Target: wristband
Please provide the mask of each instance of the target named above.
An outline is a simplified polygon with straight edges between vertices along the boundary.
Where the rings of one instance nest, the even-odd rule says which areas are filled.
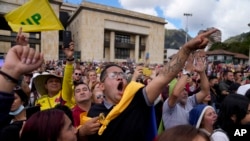
[[[74,61],[74,57],[72,58],[68,58],[65,60],[70,61]]]
[[[0,73],[6,80],[16,84],[18,84],[18,80],[9,75],[1,70],[0,69]]]

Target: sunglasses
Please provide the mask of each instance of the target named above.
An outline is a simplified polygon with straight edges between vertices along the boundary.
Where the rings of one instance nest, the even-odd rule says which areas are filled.
[[[79,73],[75,73],[75,75],[81,76],[83,74]]]
[[[104,95],[97,95],[96,98],[99,99],[104,98]]]

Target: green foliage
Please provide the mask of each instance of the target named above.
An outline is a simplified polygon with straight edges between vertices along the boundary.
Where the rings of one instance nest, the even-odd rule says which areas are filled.
[[[220,49],[226,50],[231,52],[244,54],[248,56],[250,45],[250,32],[246,32],[248,33],[243,33],[239,35],[232,37],[231,37],[223,42],[219,43],[216,43],[211,46],[210,51]],[[185,38],[186,34],[184,30],[183,29],[177,30],[169,30],[165,29],[165,48],[178,49],[185,43]],[[191,38],[188,34],[188,40],[192,39]]]
[[[235,36],[236,37],[232,37],[226,40],[222,43],[216,43],[212,45],[209,51],[220,49],[226,50],[231,52],[244,54],[248,56],[250,45],[250,32],[246,33],[245,33]]]

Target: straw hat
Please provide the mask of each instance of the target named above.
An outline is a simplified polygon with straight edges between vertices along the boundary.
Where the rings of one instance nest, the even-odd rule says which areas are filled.
[[[47,94],[47,89],[45,88],[45,84],[48,79],[51,78],[56,77],[54,78],[59,78],[61,81],[62,84],[63,77],[52,73],[44,72],[42,74],[38,75],[34,78],[33,79],[34,84],[37,91],[40,95],[43,95]]]

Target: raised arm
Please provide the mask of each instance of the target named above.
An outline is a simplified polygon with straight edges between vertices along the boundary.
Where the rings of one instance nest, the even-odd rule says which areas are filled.
[[[174,107],[178,100],[187,82],[187,80],[190,76],[190,74],[193,70],[194,69],[193,64],[193,57],[191,54],[188,59],[185,64],[186,64],[183,70],[185,70],[182,72],[186,72],[186,74],[182,74],[179,79],[178,79],[176,84],[171,95],[169,97],[168,103],[169,107]]]
[[[214,29],[210,29],[212,30],[209,30],[196,36],[196,37],[185,44],[183,46],[174,58],[161,70],[158,76],[153,79],[150,84],[146,86],[146,91],[149,102],[153,103],[154,101],[158,96],[161,92],[164,87],[176,76],[178,72],[180,72],[184,65],[188,57],[191,52],[197,49],[201,49],[205,48],[208,42],[208,36],[218,30]]]
[[[13,90],[13,88],[17,85],[18,79],[20,76],[24,74],[32,71],[40,67],[40,66],[43,62],[43,55],[38,52],[36,52],[32,49],[26,46],[16,45],[9,50],[5,58],[5,60],[4,64],[1,69],[0,80],[0,127],[5,124],[5,120],[8,115],[9,112],[14,99]]]
[[[72,105],[71,101],[73,92],[72,87],[72,83],[73,85],[72,80],[73,82],[72,77],[73,71],[74,67],[73,69],[74,57],[73,58],[74,50],[74,44],[75,43],[71,42],[69,48],[64,48],[64,52],[66,56],[66,65],[64,71],[63,81],[62,88],[62,98],[66,101],[66,105],[70,107],[72,106],[71,103]]]
[[[1,71],[8,75],[14,79],[18,80],[20,76],[26,73],[31,72],[36,69],[40,67],[43,62],[43,56],[41,53],[37,52],[33,49],[26,46],[16,45],[15,45],[8,51],[6,57],[5,56],[5,61],[1,69]],[[2,73],[0,76],[0,81],[1,83],[0,87],[0,91],[5,92],[12,92],[13,88],[16,84],[11,81],[9,81],[10,79],[4,75]]]
[[[206,75],[205,70],[206,72],[206,63],[205,52],[202,50],[195,52],[195,59],[194,57],[195,61],[194,68],[197,73],[199,73],[201,82],[200,87],[201,85],[201,89],[196,95],[196,99],[198,103],[201,103],[206,96],[210,94],[210,91],[209,82]]]
[[[137,67],[136,65],[136,69],[135,67],[134,72],[132,76],[131,81],[135,81],[143,75],[143,66],[142,65],[138,65]]]

